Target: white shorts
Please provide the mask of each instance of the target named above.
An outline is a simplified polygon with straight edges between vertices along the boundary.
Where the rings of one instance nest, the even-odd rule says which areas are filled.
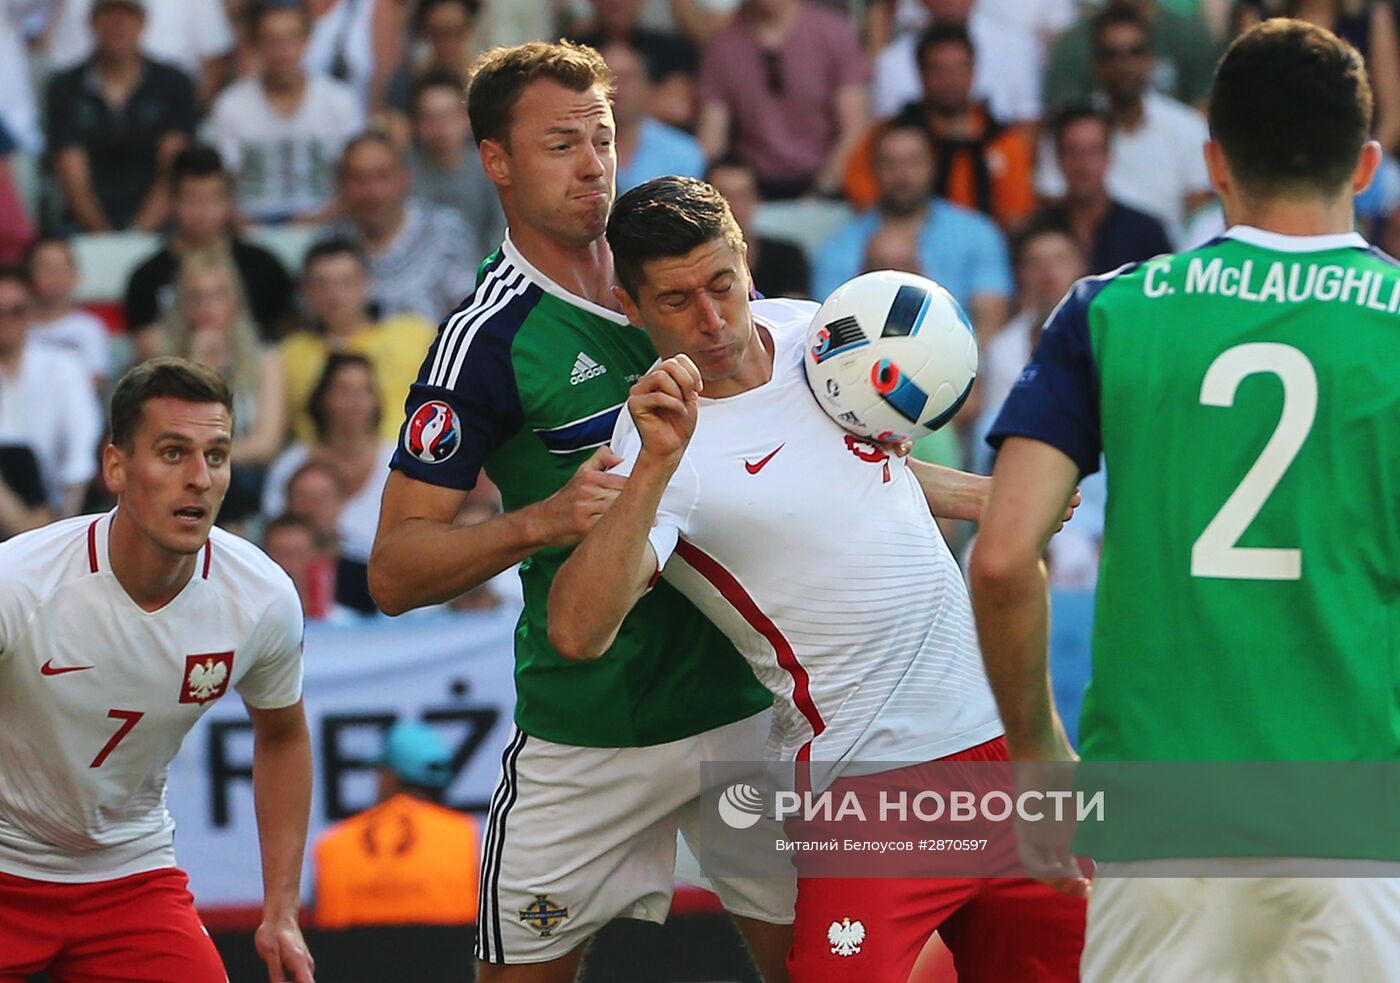
[[[1390,983],[1400,980],[1400,878],[1276,877],[1130,877],[1113,875],[1152,869],[1146,864],[1105,864],[1095,876],[1080,972],[1084,983]],[[1258,869],[1270,861],[1224,861]]]
[[[771,723],[771,710],[670,744],[639,748],[591,748],[554,744],[517,731],[506,750],[483,841],[477,957],[488,963],[539,963],[565,956],[615,918],[625,917],[661,923],[669,911],[676,874],[678,832],[688,838],[697,837],[700,805],[710,803],[715,792],[703,800],[701,762],[761,762]],[[730,913],[778,924],[792,923],[796,880],[777,878],[714,878],[707,881]]]

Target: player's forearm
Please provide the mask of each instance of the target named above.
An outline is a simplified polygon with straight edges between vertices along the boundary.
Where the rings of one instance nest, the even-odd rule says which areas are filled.
[[[643,452],[620,495],[565,563],[551,585],[548,608],[549,639],[559,653],[570,660],[598,659],[611,645],[623,621],[643,593],[654,570],[648,568],[648,534],[655,521],[663,493],[676,465],[658,462]]]
[[[383,611],[393,616],[429,604],[445,603],[486,582],[549,543],[536,504],[498,517],[468,527],[426,518],[408,518],[379,533],[369,562],[369,583],[372,596]]]
[[[1027,563],[1008,561],[988,553],[980,542],[974,549],[970,571],[972,601],[985,667],[1001,716],[1011,757],[1022,761],[1043,758],[1063,741],[1062,728],[1054,710],[1046,657],[1048,634],[1048,580],[1043,562],[1033,558]]]
[[[264,887],[264,920],[295,915],[300,905],[300,878],[308,825],[312,788],[312,761],[310,740],[304,717],[298,705],[295,726],[279,727],[276,731],[260,733],[255,726],[253,783]]]
[[[910,459],[909,466],[919,483],[933,515],[942,518],[979,522],[991,487],[991,478],[921,461]]]

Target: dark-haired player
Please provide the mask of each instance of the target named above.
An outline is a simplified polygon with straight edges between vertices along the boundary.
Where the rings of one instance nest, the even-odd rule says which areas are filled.
[[[1045,571],[1039,560],[1048,533],[1078,479],[1097,470],[1101,451],[1110,477],[1095,626],[1092,682],[1080,721],[1081,751],[1086,761],[1394,761],[1400,757],[1400,690],[1395,686],[1400,525],[1400,268],[1353,232],[1353,200],[1375,174],[1381,148],[1370,141],[1371,91],[1359,54],[1325,29],[1273,19],[1235,40],[1218,68],[1208,113],[1212,141],[1204,149],[1229,231],[1199,249],[1078,282],[1048,321],[1041,342],[993,427],[989,440],[1000,447],[991,497],[971,566],[974,607],[991,678],[1014,759],[1051,761],[1073,758],[1052,707],[1046,669]],[[1241,876],[1172,880],[1111,875],[1129,870],[1106,864],[1093,887],[1083,978],[1099,983],[1181,980],[1394,981],[1400,972],[1400,880],[1244,877],[1260,868],[1242,860],[1227,869]],[[1046,875],[1075,878],[1066,846],[1030,836],[1025,845]],[[1160,841],[1140,844],[1138,876],[1166,869]],[[1321,850],[1351,851],[1355,844],[1329,843]]]
[[[124,375],[112,395],[112,443],[103,451],[103,476],[119,502],[110,513],[64,520],[0,543],[0,982],[9,983],[46,971],[55,983],[138,980],[148,983],[226,983],[222,960],[196,914],[185,873],[175,866],[172,820],[165,806],[166,772],[185,735],[211,704],[231,689],[242,695],[254,728],[254,787],[265,890],[263,918],[254,938],[273,983],[311,983],[313,965],[298,927],[299,885],[312,785],[310,745],[301,699],[302,612],[296,592],[286,574],[250,543],[212,526],[230,480],[232,395],[217,373],[183,360],[164,358],[144,363]]]

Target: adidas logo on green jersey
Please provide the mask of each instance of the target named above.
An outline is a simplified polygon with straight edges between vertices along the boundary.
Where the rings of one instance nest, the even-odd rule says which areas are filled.
[[[606,367],[596,362],[586,354],[580,351],[577,356],[571,372],[570,385],[574,386],[606,373]]]

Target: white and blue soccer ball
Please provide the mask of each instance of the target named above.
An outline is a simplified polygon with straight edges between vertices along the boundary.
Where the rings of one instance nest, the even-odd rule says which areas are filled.
[[[805,361],[808,382],[821,407],[842,427],[859,436],[885,442],[919,439],[950,421],[969,396],[978,366],[977,338],[968,317],[947,290],[928,278],[904,272],[880,271],[860,275],[835,290],[822,305],[809,330]]]

